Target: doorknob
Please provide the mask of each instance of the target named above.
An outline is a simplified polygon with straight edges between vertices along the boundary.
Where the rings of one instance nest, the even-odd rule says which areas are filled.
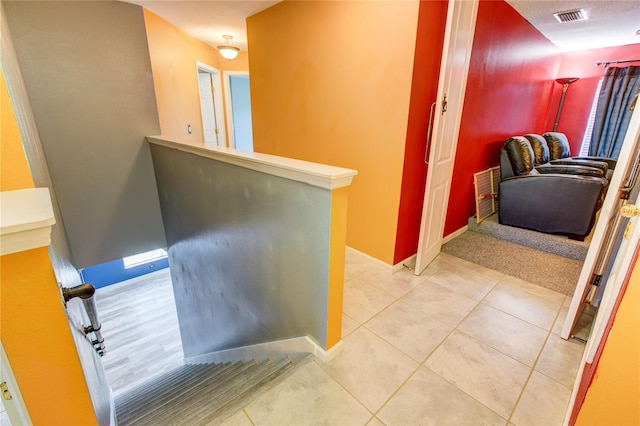
[[[640,208],[632,204],[626,204],[622,206],[619,208],[620,215],[626,218],[631,218],[636,216],[640,216]]]

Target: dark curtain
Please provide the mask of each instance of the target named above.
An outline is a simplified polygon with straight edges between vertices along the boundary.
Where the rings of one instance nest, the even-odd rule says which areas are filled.
[[[592,136],[588,155],[614,158],[618,157],[632,114],[632,108],[638,95],[640,84],[640,66],[630,66],[625,68],[611,67],[606,70],[598,100]]]

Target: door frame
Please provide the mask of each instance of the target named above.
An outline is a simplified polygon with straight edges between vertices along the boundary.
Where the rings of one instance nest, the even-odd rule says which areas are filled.
[[[13,373],[1,339],[0,340],[0,383],[5,383],[11,395],[11,399],[9,400],[2,399],[2,403],[10,420],[12,425],[33,425],[27,410],[16,379]]]
[[[202,62],[196,60],[196,72],[198,88],[198,93],[200,93],[200,86],[198,74],[202,72],[206,72],[211,76],[211,80],[213,87],[213,96],[215,120],[216,127],[218,131],[217,136],[217,146],[223,147],[227,146],[227,141],[224,116],[225,116],[222,98],[222,92],[221,72],[216,68]],[[203,140],[204,138],[204,120],[202,108],[201,109],[201,119],[203,123]]]
[[[591,333],[587,341],[575,380],[570,400],[565,417],[565,424],[573,424],[576,420],[596,369],[597,363],[606,343],[607,338],[631,274],[637,262],[637,254],[640,243],[640,217],[629,220],[628,234],[613,254],[613,267],[608,276],[602,298],[595,317]],[[636,108],[632,116],[619,157],[625,159],[624,163],[618,163],[596,227],[596,231],[586,259],[560,336],[567,339],[579,315],[578,311],[586,295],[595,264],[596,256],[606,241],[602,241],[605,228],[612,217],[619,215],[618,191],[625,173],[628,166],[636,158],[632,158],[635,148],[640,144],[640,108]],[[640,193],[626,204],[640,204]]]
[[[429,157],[416,258],[414,273],[418,276],[439,253],[443,242],[443,235],[454,165],[465,95],[479,5],[479,0],[449,0],[444,38],[432,135],[427,144],[425,156]],[[435,164],[447,149],[451,157],[445,173],[448,177],[443,188],[434,187]],[[437,191],[441,191],[438,199],[443,201],[441,217],[434,220],[432,205]],[[459,47],[466,51],[461,63],[458,56],[459,52],[452,52]],[[453,82],[453,69],[457,69],[462,74]],[[459,88],[458,92],[448,90],[454,84]],[[449,91],[453,96],[446,99]],[[452,134],[446,136],[447,131]]]
[[[605,233],[607,226],[618,214],[619,200],[618,192],[629,164],[633,161],[631,157],[635,146],[640,143],[640,108],[636,108],[630,121],[616,167],[610,183],[608,192],[604,202],[595,228],[594,235],[587,254],[561,333],[561,338],[568,339],[579,314],[580,309],[590,286],[592,276],[595,272],[595,264],[599,254],[606,248]],[[606,315],[605,321],[611,314],[611,306],[601,305],[597,312],[595,326],[590,336],[602,336],[604,324],[597,321],[598,317]],[[606,286],[603,295],[603,300],[607,297],[612,297],[610,286]],[[613,256],[619,253],[621,247],[615,249]],[[593,350],[589,360],[593,359]]]

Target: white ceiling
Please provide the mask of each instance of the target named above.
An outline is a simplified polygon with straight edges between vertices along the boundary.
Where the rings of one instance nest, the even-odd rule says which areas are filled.
[[[629,44],[640,43],[640,36],[634,34],[640,28],[640,0],[505,0],[518,12],[563,51],[580,50]],[[247,50],[246,18],[279,2],[275,1],[241,0],[230,1],[208,0],[125,0],[125,1],[143,6],[198,39],[214,47],[224,43],[223,35],[232,35],[234,44],[243,50]],[[570,22],[561,24],[554,18],[553,13],[582,7],[589,18],[587,21]]]
[[[244,0],[226,1],[212,0],[122,0],[124,1],[142,6],[176,26],[195,38],[213,47],[226,43],[222,35],[233,35],[233,44],[243,50],[247,50],[246,18],[267,8],[280,1]]]
[[[640,43],[640,36],[635,34],[640,28],[640,0],[565,0],[561,1],[539,0],[506,0],[514,9],[563,51],[572,51]],[[578,21],[559,23],[553,15],[554,13],[579,8],[584,9],[589,19],[585,21]]]

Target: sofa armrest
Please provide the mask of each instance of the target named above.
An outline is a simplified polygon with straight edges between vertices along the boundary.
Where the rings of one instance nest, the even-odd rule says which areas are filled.
[[[571,157],[577,160],[583,160],[594,161],[603,162],[607,163],[609,169],[614,170],[617,163],[617,160],[613,158],[604,157],[588,156],[580,156],[576,157]]]
[[[606,177],[605,172],[600,168],[570,164],[569,165],[552,163],[554,164],[547,163],[547,164],[536,166],[537,171],[542,174],[563,174],[598,177]]]
[[[557,174],[537,174],[539,175],[520,176],[508,178],[501,181],[499,193],[499,217],[502,224],[535,230],[540,232],[565,234],[581,236],[588,235],[595,221],[595,215],[599,207],[602,194],[606,187],[604,183],[606,179],[594,177]]]
[[[606,174],[609,165],[605,162],[592,160],[571,158],[564,158],[562,159],[552,160],[549,164],[572,165],[577,165],[581,166],[594,167],[602,170]]]

